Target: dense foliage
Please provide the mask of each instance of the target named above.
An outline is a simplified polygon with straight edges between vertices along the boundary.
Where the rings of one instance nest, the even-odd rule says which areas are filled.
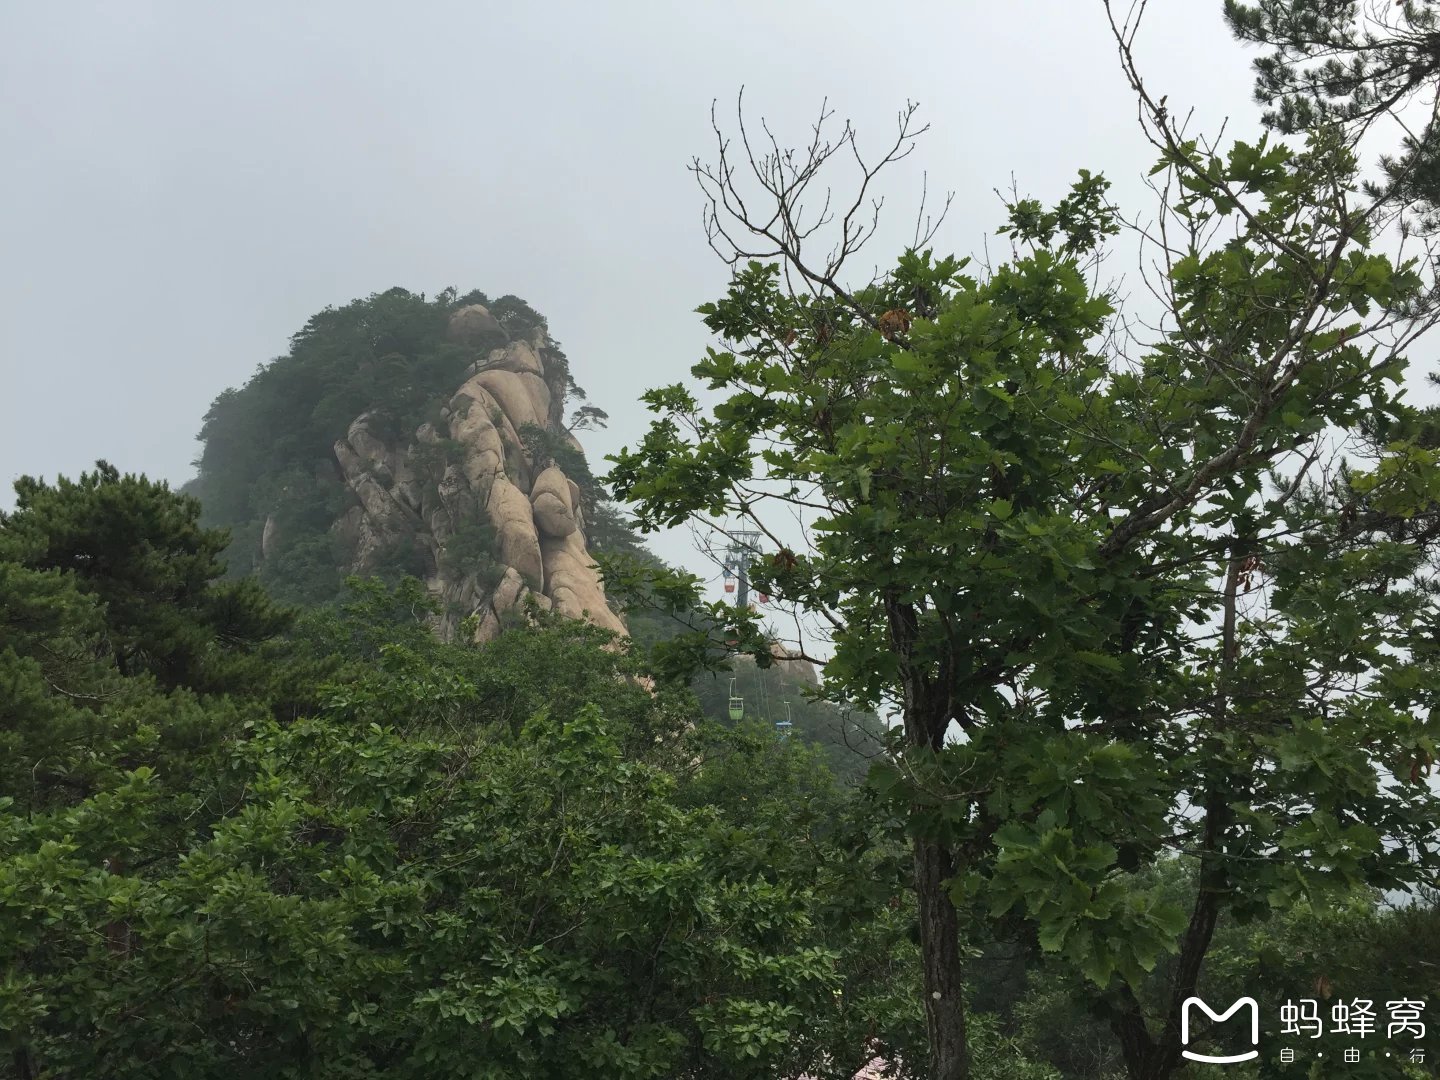
[[[484,650],[440,643],[427,627],[420,583],[359,583],[346,606],[304,616],[281,643],[290,615],[276,611],[252,583],[225,582],[207,557],[225,537],[197,526],[194,501],[105,466],[77,483],[22,481],[20,506],[0,527],[0,674],[6,692],[0,790],[0,1043],[20,1077],[277,1077],[281,1076],[700,1077],[848,1076],[874,1049],[914,1058],[914,995],[896,852],[855,813],[855,800],[803,744],[704,724],[688,694],[646,690],[633,657],[589,625],[542,615]],[[159,632],[205,660],[177,669]]]
[[[1406,1059],[1416,1049],[1431,1063],[1440,1051],[1440,1032],[1429,1024],[1424,1038],[1405,1042],[1353,1037],[1335,1029],[1332,1010],[1357,1001],[1370,1002],[1383,1024],[1386,1000],[1432,1000],[1440,986],[1431,959],[1440,953],[1440,906],[1434,893],[1413,904],[1393,906],[1365,889],[1317,903],[1302,902],[1258,921],[1221,920],[1197,990],[1210,1003],[1233,1001],[1243,991],[1260,1005],[1263,1057],[1257,1062],[1226,1067],[1223,1074],[1243,1080],[1335,1075],[1338,1064],[1318,1073],[1311,1071],[1327,1062],[1341,1063],[1347,1047],[1365,1050],[1360,1062],[1344,1064],[1344,1076],[1362,1078],[1431,1075]],[[1002,1028],[1031,1060],[1049,1065],[1068,1080],[1111,1080],[1126,1075],[1123,1059],[1103,1010],[1096,1007],[1092,989],[1068,967],[1010,944],[992,943],[976,965],[973,1004],[999,1018]],[[1183,861],[1162,861],[1146,875],[1147,883],[1181,903],[1193,883]],[[1281,1021],[1283,1006],[1308,999],[1317,1003],[1325,1021],[1323,1033],[1287,1034]],[[1166,957],[1136,988],[1149,1007],[1161,1009],[1174,973],[1174,958]],[[1298,1050],[1297,1062],[1288,1066],[1278,1060],[1277,1047]]]
[[[195,525],[195,502],[104,465],[76,482],[22,482],[19,509],[0,523],[0,664],[5,744],[0,763],[0,1043],[8,1074],[23,1078],[468,1077],[798,1077],[844,1080],[872,1054],[921,1061],[913,916],[892,817],[841,784],[801,740],[779,741],[768,724],[704,724],[687,695],[644,690],[634,658],[589,626],[542,615],[481,651],[437,642],[427,623],[422,585],[355,582],[341,607],[294,618],[198,556],[225,538]],[[1336,991],[1408,992],[1425,974],[1437,930],[1433,907],[1384,915],[1362,897],[1328,911],[1299,906],[1264,930],[1221,929],[1214,976],[1222,985],[1238,971],[1261,994],[1323,978]],[[978,1078],[997,1080],[1113,1077],[1117,1059],[1074,977],[1012,944],[983,952],[972,1027]],[[174,668],[154,627],[206,662]]]
[[[1162,1079],[1181,1067],[1180,1004],[1194,992],[1219,925],[1366,887],[1403,890],[1434,879],[1440,804],[1428,780],[1437,745],[1437,455],[1424,442],[1430,421],[1399,398],[1407,344],[1427,328],[1421,268],[1369,250],[1376,219],[1358,200],[1355,160],[1332,130],[1315,131],[1301,150],[1263,142],[1218,151],[1181,137],[1159,103],[1149,113],[1170,198],[1157,292],[1168,306],[1155,338],[1130,352],[1111,296],[1092,289],[1092,260],[1119,226],[1103,180],[1086,173],[1054,209],[1023,199],[1009,209],[1015,259],[972,276],[963,260],[907,250],[887,277],[853,293],[834,285],[821,302],[785,280],[831,282],[781,239],[785,262],[741,265],[726,296],[700,311],[723,342],[692,369],[698,385],[725,395],[710,407],[686,384],[654,389],[645,398],[658,417],[638,447],[618,454],[610,479],[650,528],[736,517],[774,534],[803,512],[812,526],[804,541],[757,566],[755,585],[834,628],[827,688],[869,705],[891,704],[904,718],[902,746],[871,780],[906,820],[914,851],[933,1076],[952,1080],[967,1076],[963,940],[976,930],[1030,941],[1092,989],[1130,1077]],[[1145,874],[1172,854],[1186,860],[1191,888],[1177,897]],[[1143,987],[1167,955],[1168,991],[1158,1000]],[[766,190],[785,221],[792,184],[774,179]],[[655,588],[681,598],[685,581],[669,578]]]

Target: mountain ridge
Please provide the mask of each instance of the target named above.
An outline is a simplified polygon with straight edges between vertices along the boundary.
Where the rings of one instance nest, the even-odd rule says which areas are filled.
[[[433,299],[398,288],[319,313],[292,339],[290,352],[261,367],[245,387],[222,392],[205,418],[198,477],[186,489],[201,499],[208,522],[231,528],[231,576],[256,575],[281,599],[302,603],[324,602],[339,594],[344,576],[419,577],[441,605],[435,627],[447,639],[461,633],[485,641],[532,596],[537,605],[625,634],[625,622],[606,600],[586,534],[597,529],[621,544],[637,544],[591,474],[575,431],[604,420],[603,411],[582,405],[566,423],[567,403],[585,398],[544,318],[515,296],[490,302],[483,293],[446,290]]]

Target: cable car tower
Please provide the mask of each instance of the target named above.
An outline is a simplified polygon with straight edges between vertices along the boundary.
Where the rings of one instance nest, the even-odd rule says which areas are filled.
[[[761,533],[753,530],[733,530],[726,533],[730,542],[725,552],[724,565],[724,586],[726,594],[735,594],[735,606],[746,609],[750,603],[750,589],[749,568],[758,559],[760,552]],[[767,601],[769,597],[763,597],[762,602]]]
[[[754,530],[729,530],[726,534],[730,542],[724,553],[723,576],[725,593],[735,595],[735,607],[743,609],[751,607],[749,569],[760,556],[761,532]],[[731,678],[728,713],[731,720],[738,721],[744,718],[744,698],[736,693],[736,680]],[[785,700],[785,718],[773,723],[778,738],[787,740],[793,727],[793,720],[790,701]],[[762,714],[768,719],[771,714],[765,683],[765,672],[761,671],[759,684]],[[771,599],[767,594],[756,592],[756,602],[767,605]]]
[[[723,565],[723,585],[725,593],[735,595],[735,605],[742,609],[749,606],[750,585],[749,568],[758,556],[761,533],[753,530],[733,530],[726,533],[730,543],[725,551]],[[732,721],[738,721],[744,718],[744,698],[736,693],[736,680],[731,678],[727,713]],[[761,602],[768,602],[768,597],[759,593]]]

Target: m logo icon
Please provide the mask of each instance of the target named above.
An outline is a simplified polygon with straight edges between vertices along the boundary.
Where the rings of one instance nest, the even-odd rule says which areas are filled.
[[[1259,1011],[1257,1002],[1251,997],[1242,997],[1223,1013],[1217,1014],[1200,998],[1191,996],[1183,1002],[1181,1012],[1181,1047],[1188,1047],[1190,1039],[1190,1017],[1192,1006],[1196,1007],[1217,1024],[1222,1023],[1244,1007],[1250,1008],[1251,1046],[1259,1047]],[[1182,1050],[1182,1057],[1197,1062],[1220,1064],[1236,1063],[1254,1059],[1259,1056],[1258,1048],[1236,1055],[1224,1056],[1206,1055],[1193,1052],[1187,1048]]]

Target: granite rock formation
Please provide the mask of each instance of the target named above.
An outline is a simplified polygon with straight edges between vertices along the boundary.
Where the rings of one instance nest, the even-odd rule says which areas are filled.
[[[449,640],[465,627],[479,643],[495,637],[510,614],[525,611],[528,602],[624,634],[624,623],[610,608],[587,547],[582,491],[557,458],[582,454],[579,444],[562,424],[568,376],[543,327],[513,340],[483,305],[470,304],[450,316],[449,342],[476,353],[465,379],[434,420],[409,433],[397,432],[383,414],[362,413],[334,445],[334,457],[355,502],[333,526],[345,550],[352,552],[349,571],[364,574],[402,558],[443,604],[437,630]]]

